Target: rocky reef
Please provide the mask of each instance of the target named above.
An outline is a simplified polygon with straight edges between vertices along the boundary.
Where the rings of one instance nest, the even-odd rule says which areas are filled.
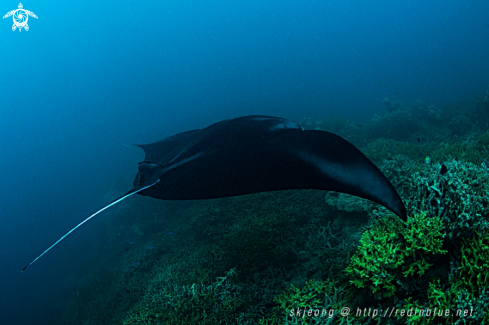
[[[78,294],[69,300],[59,324],[404,324],[489,324],[489,135],[486,125],[474,122],[478,111],[487,102],[485,98],[440,109],[419,101],[411,105],[384,99],[385,112],[363,125],[336,118],[317,121],[306,119],[302,122],[305,127],[335,132],[355,143],[389,178],[405,202],[409,217],[406,224],[386,209],[368,201],[342,194],[309,190],[265,193],[225,199],[185,202],[166,202],[146,199],[140,204],[133,200],[130,214],[123,207],[108,215],[108,233],[111,242],[110,263],[94,262],[90,270],[70,275],[66,285],[79,288]],[[382,318],[380,311],[398,311]]]

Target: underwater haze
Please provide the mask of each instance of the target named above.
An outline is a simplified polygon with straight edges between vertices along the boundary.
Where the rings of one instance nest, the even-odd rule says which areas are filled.
[[[123,228],[117,229],[120,239],[106,236],[107,218],[103,213],[89,222],[23,273],[22,268],[80,221],[130,189],[137,170],[136,163],[144,159],[143,150],[123,145],[150,143],[179,132],[204,127],[224,119],[253,114],[278,116],[297,122],[339,117],[353,123],[367,123],[374,115],[383,113],[387,102],[413,103],[419,100],[439,108],[483,97],[489,85],[489,2],[485,0],[444,0],[422,1],[295,0],[265,1],[258,0],[76,1],[22,1],[23,9],[33,12],[38,18],[28,17],[29,30],[12,31],[13,17],[4,18],[0,25],[1,50],[0,55],[0,192],[0,306],[2,324],[53,324],[60,321],[67,303],[80,295],[74,279],[92,271],[92,263],[107,257],[101,252],[117,240],[131,248],[139,243]],[[1,1],[2,16],[19,7],[17,1]],[[148,204],[149,198],[131,197],[130,206]],[[113,250],[109,256],[124,254]],[[177,238],[169,229],[164,233]]]

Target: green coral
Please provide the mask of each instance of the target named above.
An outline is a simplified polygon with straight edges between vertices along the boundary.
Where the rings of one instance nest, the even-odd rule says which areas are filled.
[[[291,284],[290,288],[285,291],[281,294],[275,297],[274,301],[279,305],[275,308],[271,317],[261,319],[258,324],[265,325],[298,324],[324,324],[332,322],[338,317],[337,312],[347,303],[342,298],[342,292],[345,288],[337,287],[335,282],[331,280],[327,280],[323,281],[311,279],[304,284],[304,286],[300,287]],[[348,322],[350,319],[346,317],[342,320]]]
[[[376,220],[373,228],[365,232],[360,241],[360,246],[352,258],[345,272],[352,285],[360,289],[368,289],[375,299],[387,298],[392,296],[399,287],[402,279],[400,273],[405,277],[421,276],[433,265],[429,261],[434,259],[438,256],[447,253],[442,249],[444,234],[442,221],[435,217],[429,217],[425,212],[409,218],[406,226],[398,218],[389,214],[383,218]]]
[[[125,215],[122,206],[108,214],[110,238],[125,237],[124,230],[130,231],[129,237],[138,236],[138,244],[132,245],[114,240],[111,253],[98,262],[94,255],[91,265],[92,272],[74,273],[69,286],[77,288],[77,295],[67,302],[65,317],[59,324],[161,324],[294,324],[383,323],[385,319],[329,317],[329,311],[348,305],[354,310],[359,306],[412,308],[445,307],[453,311],[473,308],[473,314],[463,318],[457,317],[445,318],[417,316],[389,319],[389,323],[429,324],[434,323],[488,323],[489,293],[487,255],[489,224],[489,176],[487,165],[489,154],[489,133],[477,134],[475,128],[468,134],[460,134],[458,123],[451,123],[452,134],[447,126],[463,109],[454,115],[419,102],[409,107],[401,102],[389,113],[364,126],[338,119],[310,122],[309,128],[325,129],[338,133],[357,145],[375,162],[397,190],[405,203],[410,218],[405,224],[385,209],[370,202],[340,194],[317,191],[291,191],[260,194],[226,199],[176,203],[153,200],[139,205],[131,203],[133,210]],[[289,313],[300,308],[308,311],[314,308],[328,309],[328,316],[298,317]],[[369,215],[373,224],[369,230],[360,232]],[[441,162],[447,167],[447,173],[441,174]],[[432,158],[430,163],[423,162],[426,155]],[[165,235],[169,230],[176,233],[171,236]]]
[[[489,323],[489,231],[485,231],[481,233],[477,232],[469,239],[462,239],[463,244],[460,253],[460,258],[456,261],[461,264],[452,268],[449,277],[449,281],[442,283],[439,279],[430,283],[427,292],[428,301],[425,305],[425,308],[438,308],[438,310],[450,310],[449,315],[444,317],[447,323],[458,324],[474,323],[481,324],[485,324]],[[412,324],[425,324],[432,323],[441,317],[437,315],[433,315],[412,322]],[[468,315],[461,315],[462,311]],[[418,309],[421,304],[417,303]]]
[[[441,318],[437,315],[432,317],[418,316],[409,318],[409,324],[427,324],[437,322],[443,322],[459,324],[489,323],[487,312],[489,305],[488,263],[489,257],[487,251],[489,244],[488,238],[489,226],[489,173],[485,163],[475,164],[467,161],[449,160],[444,162],[447,172],[441,173],[441,163],[415,164],[406,157],[398,156],[391,160],[384,161],[380,168],[398,189],[410,214],[418,220],[414,223],[410,217],[406,229],[400,230],[394,225],[390,226],[391,231],[399,231],[403,233],[402,239],[403,250],[411,253],[403,258],[405,263],[391,272],[396,281],[390,280],[397,288],[395,299],[381,302],[381,304],[397,304],[403,309],[416,308],[423,309],[435,307],[451,311],[450,317]],[[383,217],[388,213],[383,207],[369,213],[375,217]],[[486,136],[480,136],[476,146],[486,147]],[[462,309],[474,312],[463,317],[456,316]],[[357,290],[364,302],[368,300],[369,295]],[[445,250],[449,250],[451,254],[445,254]]]
[[[395,284],[396,280],[393,271],[404,263],[404,255],[402,252],[402,247],[399,230],[403,226],[397,217],[390,217],[387,219],[381,219],[375,222],[375,226],[371,230],[365,231],[361,239],[357,252],[353,255],[345,272],[353,285],[359,288],[365,288],[370,290],[376,298],[392,296],[396,290]]]
[[[461,257],[460,260],[461,265],[453,271],[452,277],[459,280],[453,287],[456,289],[467,289],[472,295],[476,295],[479,289],[485,287],[489,288],[489,230],[486,230],[482,233],[476,232],[471,239],[462,239]]]
[[[404,276],[411,276],[415,274],[422,275],[433,265],[427,261],[440,254],[444,254],[448,251],[442,249],[444,236],[445,237],[443,221],[436,217],[429,217],[425,211],[408,219],[407,226],[401,230],[402,235],[404,239],[404,251],[406,263],[404,267],[405,271],[403,271]]]
[[[210,324],[231,323],[238,324],[239,314],[245,307],[250,305],[250,300],[247,296],[243,287],[236,284],[233,280],[236,274],[234,268],[222,277],[218,277],[216,281],[209,285],[195,284],[189,286],[175,287],[170,291],[162,292],[149,296],[131,309],[123,323],[124,325],[139,324]]]

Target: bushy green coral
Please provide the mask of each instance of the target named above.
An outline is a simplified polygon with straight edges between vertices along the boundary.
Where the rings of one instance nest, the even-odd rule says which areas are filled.
[[[274,299],[283,310],[310,308],[319,308],[323,306],[328,297],[328,293],[331,294],[334,289],[334,283],[330,281],[321,281],[312,279],[307,281],[304,286],[300,288],[291,284],[290,288],[282,294],[278,296]]]
[[[363,233],[358,250],[351,259],[349,266],[344,270],[351,284],[359,288],[368,289],[376,299],[391,297],[396,291],[401,281],[401,272],[404,277],[421,276],[433,265],[429,261],[447,252],[442,249],[444,234],[442,221],[435,217],[429,217],[425,212],[409,218],[406,225],[402,223],[400,219],[390,214],[383,218],[375,221],[374,227]]]
[[[376,221],[375,225],[372,229],[365,231],[360,241],[360,245],[357,252],[353,255],[348,266],[345,271],[352,284],[359,288],[367,288],[376,298],[392,296],[396,290],[395,284],[396,280],[394,270],[404,264],[404,255],[402,252],[402,246],[399,229],[401,229],[402,224],[398,218],[394,217],[387,218]]]
[[[463,244],[460,253],[460,259],[455,261],[458,265],[453,266],[449,275],[449,281],[442,283],[439,279],[431,282],[427,291],[427,295],[428,301],[423,306],[418,302],[414,304],[417,308],[428,308],[442,310],[449,310],[449,316],[443,316],[444,322],[454,324],[485,324],[489,323],[489,230],[481,233],[477,232],[469,239],[462,239]],[[426,324],[438,321],[441,317],[437,315],[432,315],[428,317],[410,320],[412,324]],[[465,311],[466,315],[462,314]]]
[[[404,241],[403,245],[404,247],[403,252],[405,256],[406,263],[403,267],[405,276],[411,276],[415,274],[419,275],[423,275],[433,264],[427,261],[432,259],[437,255],[444,254],[448,251],[442,249],[444,236],[445,237],[443,221],[436,217],[429,217],[425,211],[408,219],[407,226],[401,230]]]
[[[239,314],[245,307],[250,305],[249,297],[247,298],[244,288],[234,283],[235,271],[231,270],[225,276],[217,278],[217,280],[210,285],[194,284],[190,286],[174,287],[173,291],[162,292],[152,295],[136,305],[132,309],[128,314],[123,324],[127,325],[136,324],[239,324]]]
[[[273,300],[279,305],[274,308],[272,316],[267,318],[262,318],[259,323],[264,325],[301,324],[328,324],[341,316],[336,314],[347,303],[342,298],[342,294],[343,288],[337,287],[335,282],[331,280],[322,281],[312,279],[306,282],[304,286],[300,287],[291,284],[290,288],[285,291]],[[348,320],[345,316],[344,321]]]
[[[454,285],[454,289],[467,289],[474,296],[480,288],[485,287],[489,288],[489,230],[486,230],[481,233],[477,232],[469,239],[462,239],[461,258],[459,267],[455,269],[451,277],[456,278],[461,281]]]
[[[436,308],[450,310],[450,317],[446,317],[440,320],[439,316],[428,317],[410,317],[409,324],[426,324],[440,321],[455,324],[489,323],[488,309],[489,301],[489,234],[487,208],[488,202],[487,190],[488,172],[484,163],[480,166],[465,162],[451,161],[444,162],[448,170],[446,174],[440,175],[440,164],[426,165],[424,169],[417,171],[409,180],[414,186],[406,188],[408,210],[414,211],[427,210],[433,215],[441,216],[431,221],[444,222],[448,236],[444,239],[451,252],[448,260],[446,259],[437,273],[431,273],[432,277],[423,279],[430,281],[424,298],[418,294],[418,298],[412,305],[418,308]],[[440,236],[435,236],[429,241],[429,245],[422,250],[428,252],[441,247]],[[428,237],[434,233],[429,231],[410,238]],[[457,316],[457,312],[469,310],[471,314],[464,317]],[[410,300],[403,305],[406,310],[409,306]],[[421,270],[428,268],[421,263]],[[443,273],[448,272],[448,279]],[[445,279],[440,281],[440,275]]]
[[[406,262],[393,272],[397,282],[396,301],[405,309],[416,307],[421,309],[437,307],[451,310],[455,316],[448,318],[409,317],[409,324],[427,324],[435,322],[443,322],[461,324],[489,322],[487,314],[489,303],[489,290],[486,276],[489,272],[486,265],[489,258],[485,250],[488,246],[487,237],[489,230],[489,172],[485,163],[476,164],[465,161],[449,160],[443,162],[447,170],[441,174],[441,164],[436,162],[413,165],[408,158],[386,160],[380,167],[400,193],[411,216],[416,216],[417,222],[422,225],[430,223],[433,229],[426,229],[420,232],[421,228],[412,224],[411,217],[405,230],[400,230],[403,234],[403,251],[410,251],[408,245],[418,248],[403,259]],[[457,310],[468,309],[473,308],[473,314],[466,317],[456,317]],[[388,213],[383,207],[369,212],[372,216],[383,217]],[[363,301],[369,298],[360,291],[356,291],[363,296]],[[421,243],[416,241],[421,238],[428,238]],[[444,249],[448,249],[452,254],[444,254]],[[485,143],[485,137],[481,137],[480,143]],[[394,300],[387,300],[385,304],[391,304]],[[404,236],[407,232],[414,232],[409,236]],[[439,229],[439,233],[435,235],[434,229]],[[400,231],[392,226],[391,231]]]
[[[433,319],[424,317],[389,319],[391,323],[427,324],[436,323],[488,323],[489,291],[486,278],[479,274],[487,274],[486,233],[489,229],[489,179],[487,167],[489,134],[465,134],[451,137],[455,141],[439,145],[440,141],[452,141],[446,125],[454,117],[420,102],[410,108],[404,104],[363,128],[350,122],[331,120],[316,123],[311,120],[311,126],[339,133],[358,146],[362,146],[397,189],[406,205],[410,218],[406,225],[385,209],[350,196],[330,194],[327,201],[340,209],[356,211],[347,214],[325,204],[324,192],[307,191],[268,193],[211,201],[172,203],[154,200],[137,205],[126,215],[124,209],[114,210],[110,237],[115,239],[126,228],[131,230],[127,238],[138,236],[137,244],[113,243],[105,248],[114,247],[110,262],[91,264],[92,272],[77,273],[73,286],[79,293],[65,311],[70,316],[58,324],[108,324],[125,322],[143,324],[195,323],[224,324],[255,324],[261,319],[261,324],[336,324],[345,319],[324,317],[310,318],[287,317],[291,309],[300,306],[322,306],[332,310],[333,306],[354,305],[414,308],[441,306],[458,309],[474,307],[474,313],[468,318]],[[369,215],[375,226],[363,232],[362,245],[353,255],[360,237],[359,233]],[[386,318],[345,320],[346,323],[386,323]],[[229,275],[224,271],[235,267],[240,276]],[[341,272],[347,265],[356,267],[351,273]],[[296,284],[284,292],[284,283]],[[441,176],[441,163],[449,170]],[[421,162],[426,156],[431,156],[431,163]],[[270,307],[275,296],[277,307]],[[333,284],[327,277],[342,282]],[[120,220],[127,220],[123,228]],[[443,237],[443,226],[448,236]],[[167,236],[169,230],[176,234]]]

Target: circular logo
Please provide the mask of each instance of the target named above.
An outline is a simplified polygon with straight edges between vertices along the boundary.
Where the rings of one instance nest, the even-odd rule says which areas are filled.
[[[28,18],[27,12],[26,11],[22,9],[19,9],[14,13],[13,18],[15,25],[19,27],[23,27],[27,24]]]

